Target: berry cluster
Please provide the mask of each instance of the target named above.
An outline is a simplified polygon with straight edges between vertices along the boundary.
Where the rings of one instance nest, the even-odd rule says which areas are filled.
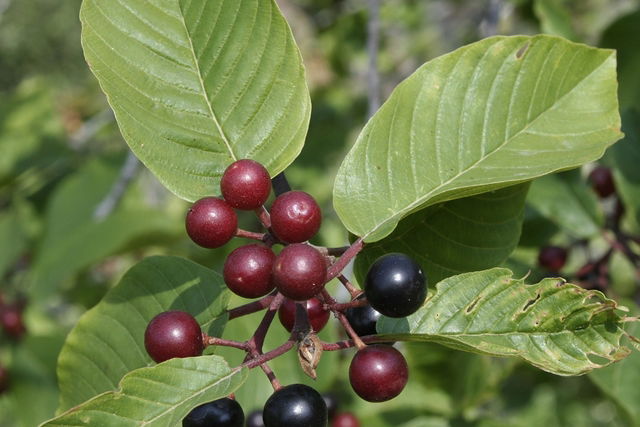
[[[258,415],[251,413],[246,425],[287,426],[325,426],[330,418],[327,403],[317,391],[303,384],[281,385],[267,363],[297,345],[299,358],[303,371],[315,379],[315,369],[323,352],[358,347],[349,367],[349,379],[354,391],[366,401],[381,402],[394,398],[402,391],[408,381],[408,367],[403,355],[388,343],[379,343],[376,337],[376,323],[381,314],[390,317],[405,317],[415,312],[424,303],[427,292],[426,278],[420,266],[408,256],[400,253],[386,254],[375,261],[368,271],[364,284],[364,292],[354,287],[340,272],[364,246],[360,239],[346,249],[317,247],[307,243],[319,230],[322,220],[321,210],[314,198],[305,192],[289,190],[277,193],[269,211],[264,207],[270,195],[272,182],[266,169],[255,161],[244,159],[232,163],[223,174],[220,185],[222,197],[206,197],[195,202],[186,215],[186,232],[194,242],[206,248],[219,248],[236,236],[259,241],[236,248],[226,257],[222,276],[228,288],[240,297],[260,299],[228,311],[229,319],[266,309],[265,315],[252,338],[244,342],[232,341],[206,335],[191,314],[179,311],[162,312],[150,321],[144,336],[145,347],[153,360],[159,363],[174,357],[200,356],[207,345],[225,345],[247,351],[245,366],[249,368],[260,366],[271,382],[275,390]],[[225,398],[196,407],[183,421],[183,426],[221,425],[234,426],[244,424],[244,414],[236,400]],[[265,353],[262,347],[267,330],[276,313],[282,324],[291,334],[289,340],[277,348]],[[340,321],[350,339],[336,343],[322,342],[316,334],[327,324],[331,313]],[[239,229],[236,210],[254,211],[265,228],[263,234]],[[349,303],[338,303],[325,289],[325,283],[337,277],[351,295]],[[333,417],[332,426],[358,425],[352,414]],[[283,246],[274,253],[274,246]]]
[[[565,266],[570,255],[578,259],[582,256],[587,258],[586,262],[574,271],[566,272],[569,280],[588,289],[598,289],[605,292],[609,285],[609,279],[610,263],[613,253],[618,250],[630,263],[640,268],[640,254],[637,254],[637,244],[640,240],[640,236],[631,235],[622,230],[621,223],[622,217],[625,212],[625,207],[622,200],[617,193],[614,176],[610,168],[598,165],[589,174],[587,180],[595,194],[599,198],[606,220],[601,234],[607,241],[609,247],[601,254],[594,258],[588,240],[576,240],[565,246],[550,245],[542,247],[538,253],[538,265],[547,272],[557,275],[566,270]]]

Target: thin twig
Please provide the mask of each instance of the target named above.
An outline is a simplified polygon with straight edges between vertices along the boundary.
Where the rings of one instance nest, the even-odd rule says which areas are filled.
[[[381,101],[380,90],[380,78],[378,66],[378,56],[380,33],[380,0],[369,0],[367,30],[367,49],[369,60],[367,73],[368,93],[368,117],[371,117],[379,109]]]
[[[129,184],[139,171],[141,164],[133,153],[134,152],[129,151],[117,179],[112,186],[109,192],[101,202],[97,206],[94,211],[93,216],[95,220],[100,221],[104,219],[113,212],[121,200]]]
[[[273,292],[273,293],[258,300],[235,308],[228,311],[228,319],[231,320],[239,317],[257,312],[269,307],[275,297],[276,291]]]

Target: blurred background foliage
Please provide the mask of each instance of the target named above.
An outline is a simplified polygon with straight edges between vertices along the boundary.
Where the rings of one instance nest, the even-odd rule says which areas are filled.
[[[65,336],[83,312],[95,305],[131,265],[148,255],[165,254],[184,256],[219,271],[231,246],[209,252],[193,245],[182,230],[186,204],[167,192],[127,151],[102,93],[84,62],[80,45],[79,0],[0,0],[0,306],[21,308],[25,330],[5,330],[0,335],[0,365],[8,371],[9,384],[0,396],[0,426],[33,426],[53,415],[58,403],[55,364]],[[349,354],[331,354],[320,363],[317,389],[339,394],[341,409],[355,412],[366,426],[639,426],[640,418],[640,354],[635,352],[624,362],[580,378],[560,378],[513,361],[456,352],[434,345],[403,345],[413,369],[409,386],[400,397],[383,404],[370,404],[353,397],[345,377]],[[633,235],[640,233],[640,120],[640,0],[386,0],[381,2],[379,63],[381,99],[425,61],[489,35],[551,33],[580,42],[618,49],[621,108],[627,137],[609,151],[602,162],[613,169],[618,191],[626,209],[620,226]],[[331,208],[330,193],[337,166],[367,119],[367,0],[278,0],[302,50],[312,93],[313,110],[306,147],[286,173],[293,187],[312,193],[324,207],[325,220],[315,243],[331,246],[342,246],[348,239]],[[527,206],[521,244],[506,264],[517,273],[535,280],[547,274],[536,263],[539,247],[550,244],[572,247],[567,264],[560,273],[570,278],[580,267],[608,249],[607,214],[613,207],[593,196],[586,180],[588,168],[534,183]],[[607,260],[606,280],[599,287],[637,313],[639,268],[630,258],[615,251]],[[246,413],[262,406],[271,390],[263,374],[257,370],[237,396]],[[283,382],[302,381],[303,375],[291,360],[284,358],[273,366]],[[249,317],[231,322],[224,334],[239,339],[248,334],[256,319]],[[325,340],[341,338],[336,324],[325,331]],[[276,324],[269,339],[282,340],[285,331]],[[255,218],[242,216],[243,227],[257,229]],[[595,286],[585,278],[585,286]]]

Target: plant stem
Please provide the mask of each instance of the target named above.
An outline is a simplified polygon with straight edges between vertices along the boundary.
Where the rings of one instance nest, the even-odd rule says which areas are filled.
[[[242,364],[242,366],[250,369],[260,365],[269,361],[285,353],[291,349],[295,344],[293,340],[288,340],[278,347],[268,352],[247,360]]]
[[[291,187],[286,177],[284,172],[281,173],[272,178],[272,187],[276,196],[276,197],[286,192],[291,191]]]
[[[247,342],[242,342],[224,339],[216,337],[212,337],[205,334],[203,334],[203,341],[206,346],[224,346],[231,347],[246,351],[250,351],[248,347]]]
[[[262,348],[266,334],[273,319],[284,298],[283,294],[277,293],[269,305],[265,314],[254,334],[247,342],[251,349],[255,349],[256,352],[260,353],[262,352]]]
[[[342,254],[342,256],[335,261],[329,268],[327,272],[327,282],[341,274],[342,271],[357,254],[361,251],[364,246],[364,243],[360,237]]]
[[[267,229],[271,228],[271,224],[270,215],[265,206],[264,205],[254,210],[259,220],[263,226]]]
[[[265,239],[265,233],[260,233],[248,231],[238,228],[235,235],[237,237],[246,238],[260,241],[264,241]]]
[[[344,275],[340,274],[337,279],[343,284],[346,289],[350,294],[352,299],[358,297],[363,291],[355,287]]]
[[[264,297],[259,300],[237,307],[232,309],[228,311],[228,318],[229,320],[260,311],[270,306],[275,297],[276,290],[269,295]]]
[[[362,349],[366,346],[361,339],[353,329],[345,315],[341,312],[336,310],[331,310],[338,319],[342,325],[348,335],[353,341],[355,345],[358,349]],[[324,300],[330,307],[336,304],[336,302],[327,291],[323,289],[321,294]]]

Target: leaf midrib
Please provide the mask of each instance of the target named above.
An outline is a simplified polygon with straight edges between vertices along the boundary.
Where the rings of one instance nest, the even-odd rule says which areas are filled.
[[[206,90],[202,72],[194,48],[192,39],[188,30],[184,15],[181,9],[179,14],[180,18],[180,21],[184,29],[185,35],[189,46],[189,50],[195,69],[195,73],[198,79],[202,93],[201,93],[207,107],[212,120],[224,143],[231,157],[234,161],[237,160],[235,153],[221,125],[210,101]]]
[[[421,197],[417,198],[416,200],[383,221],[377,224],[368,232],[364,233],[361,237],[364,241],[369,236],[387,224],[393,221],[400,216],[417,208],[433,196],[439,194],[439,191],[468,172],[475,169],[476,166],[487,159],[507,145],[514,139],[522,134],[551,109],[565,98],[570,95],[596,72],[610,59],[612,54],[608,54],[603,61],[588,74],[577,84],[544,110],[542,111],[525,126],[520,130],[508,138],[493,150],[484,155],[465,169],[443,182]]]

